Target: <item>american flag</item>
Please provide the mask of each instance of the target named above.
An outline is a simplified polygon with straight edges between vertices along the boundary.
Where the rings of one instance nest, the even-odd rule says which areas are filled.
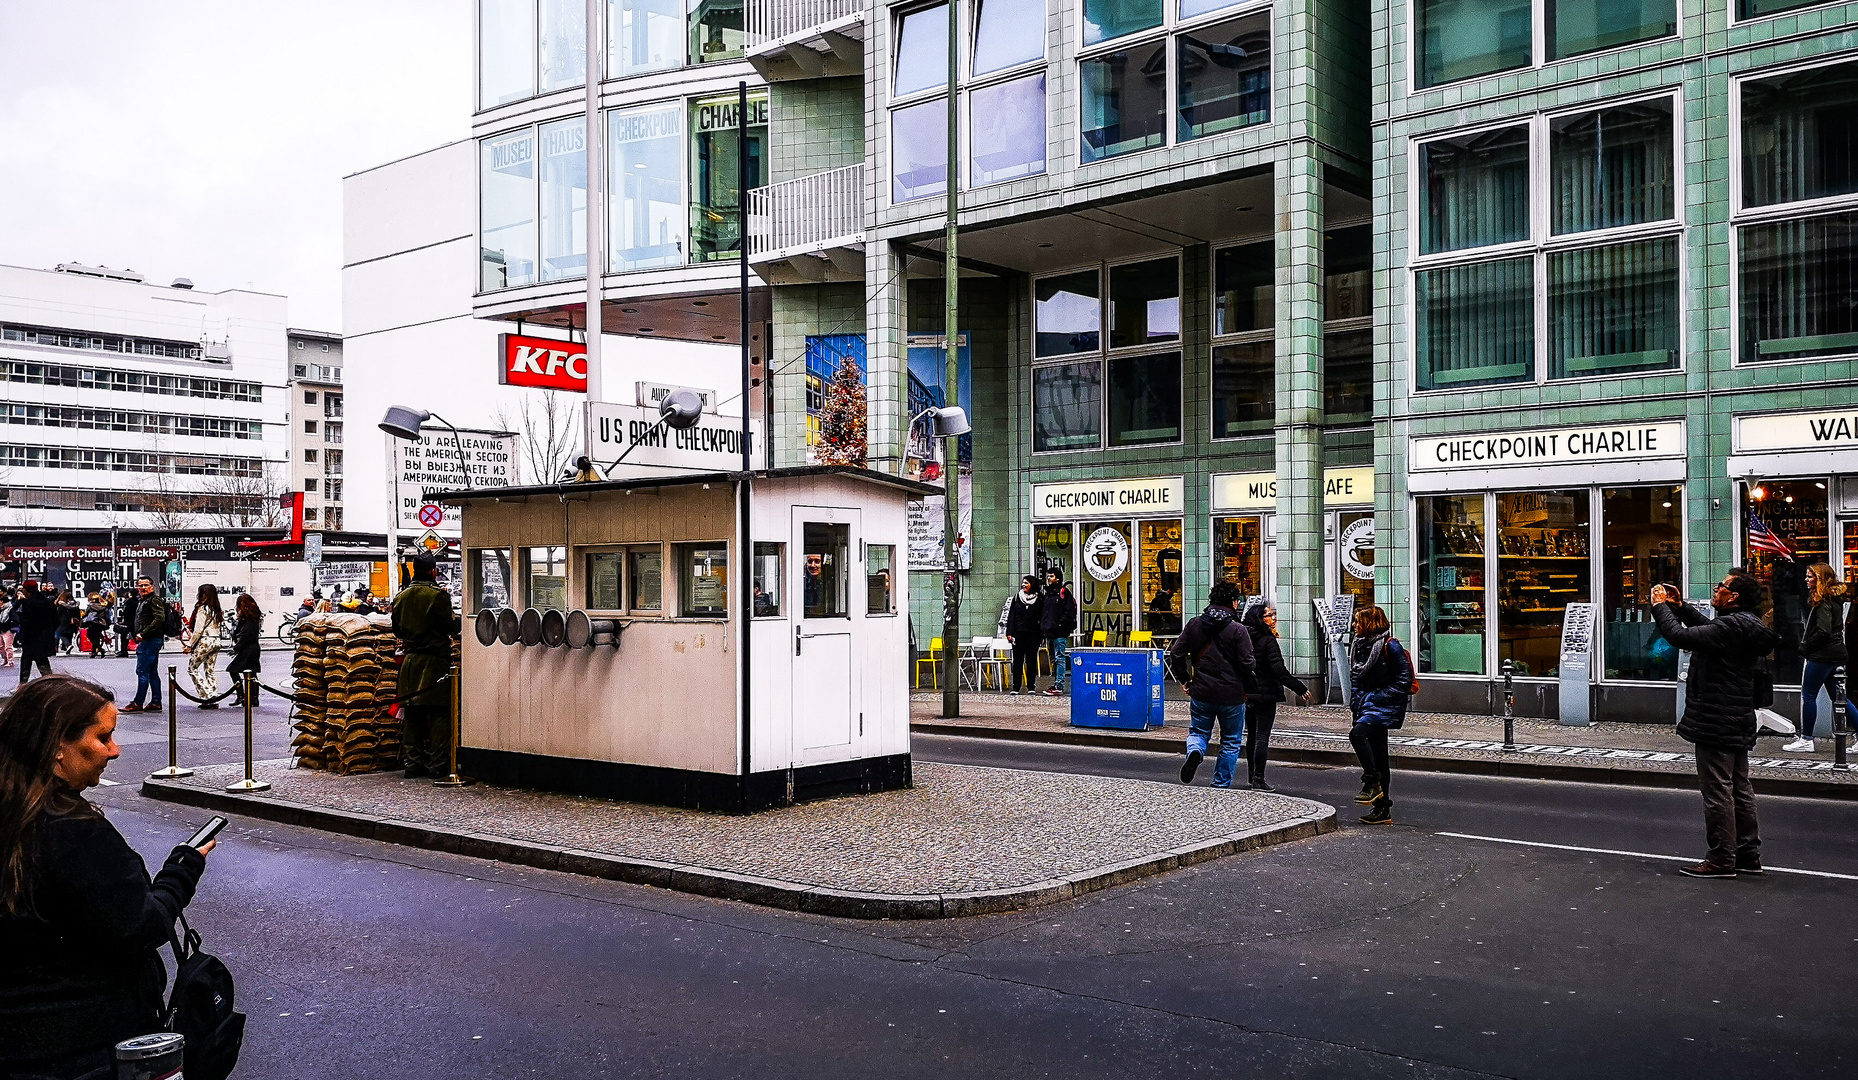
[[[1766,526],[1757,513],[1750,511],[1747,532],[1748,546],[1751,551],[1766,551],[1791,561],[1795,558],[1794,552]]]

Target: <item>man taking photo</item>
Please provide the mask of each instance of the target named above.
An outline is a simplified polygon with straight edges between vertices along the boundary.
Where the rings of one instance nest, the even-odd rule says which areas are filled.
[[[1684,603],[1671,585],[1656,585],[1651,592],[1652,612],[1659,634],[1674,647],[1692,654],[1687,680],[1684,711],[1677,733],[1694,744],[1704,808],[1708,855],[1702,863],[1680,868],[1680,873],[1699,878],[1735,878],[1740,873],[1761,875],[1759,830],[1747,758],[1756,741],[1756,695],[1760,660],[1772,651],[1780,639],[1757,615],[1763,591],[1758,581],[1741,567],[1731,568],[1713,591],[1714,620]]]

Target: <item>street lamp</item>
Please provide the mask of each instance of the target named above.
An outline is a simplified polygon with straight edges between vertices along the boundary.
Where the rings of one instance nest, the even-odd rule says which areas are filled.
[[[943,718],[953,719],[959,716],[959,670],[956,650],[959,633],[958,570],[959,490],[958,439],[972,430],[964,409],[958,406],[931,406],[912,418],[906,432],[906,441],[918,422],[926,418],[930,420],[932,436],[943,440],[945,488],[944,544],[943,679]],[[952,364],[948,386],[954,388]]]
[[[421,436],[421,426],[428,419],[437,420],[452,432],[467,490],[473,488],[459,430],[447,420],[428,410],[415,409],[403,406],[390,406],[378,426],[389,435],[404,440],[418,440]]]
[[[926,417],[931,419],[933,438],[956,437],[970,433],[972,429],[964,409],[958,406],[935,407],[931,406],[910,420],[909,430],[913,431],[914,427]]]

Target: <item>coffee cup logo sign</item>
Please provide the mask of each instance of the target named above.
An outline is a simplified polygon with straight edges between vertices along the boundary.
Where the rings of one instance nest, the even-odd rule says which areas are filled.
[[[1375,525],[1373,517],[1363,517],[1349,523],[1341,532],[1339,547],[1342,566],[1346,573],[1359,580],[1372,581],[1374,577],[1374,553]]]
[[[1103,527],[1095,530],[1085,540],[1082,553],[1082,560],[1085,570],[1093,579],[1103,582],[1112,582],[1121,579],[1128,569],[1130,554],[1129,540],[1117,528]]]

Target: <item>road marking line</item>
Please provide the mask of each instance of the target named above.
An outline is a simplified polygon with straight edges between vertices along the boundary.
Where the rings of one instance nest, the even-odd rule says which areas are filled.
[[[1471,840],[1567,851],[1624,856],[1679,862],[1691,862],[1691,857],[1612,849],[1593,848],[1451,832],[1439,832],[1434,835]],[[1792,874],[1840,880],[1858,881],[1858,875],[1841,874],[1814,870],[1765,866],[1765,870],[1772,873]]]

